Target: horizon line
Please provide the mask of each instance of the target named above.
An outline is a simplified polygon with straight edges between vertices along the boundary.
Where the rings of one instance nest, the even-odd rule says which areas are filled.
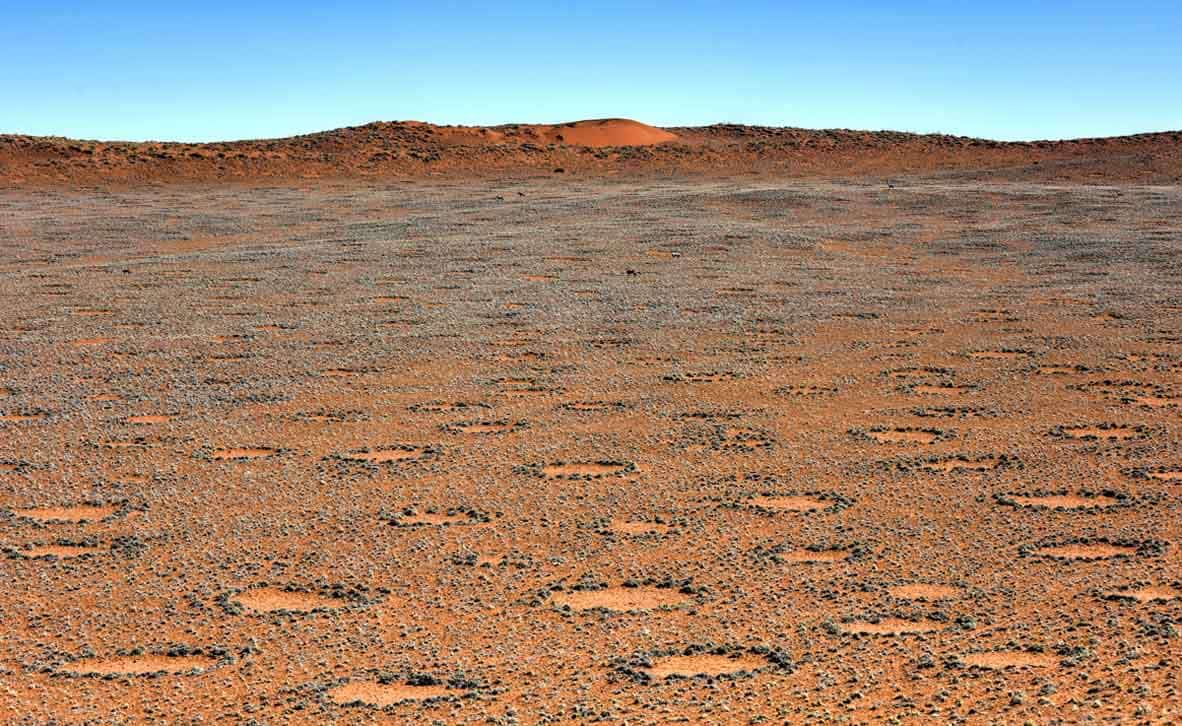
[[[376,119],[361,123],[340,125],[288,134],[204,140],[153,138],[105,138],[0,130],[0,137],[17,137],[117,144],[181,144],[200,145],[233,144],[285,140],[380,124],[417,124],[439,128],[492,129],[519,126],[559,127],[579,123],[610,121],[634,122],[664,130],[681,129],[703,129],[721,126],[734,126],[750,128],[781,129],[815,132],[833,131],[875,133],[895,133],[916,136],[940,136],[1010,144],[1060,143],[1078,141],[1090,141],[1182,133],[1182,128],[1167,128],[1101,135],[1008,139],[940,131],[920,131],[897,128],[861,128],[849,126],[812,127],[750,123],[739,121],[716,121],[708,124],[694,125],[649,124],[636,118],[619,116],[603,116],[555,122],[519,121],[488,124],[468,123],[438,123],[416,119]]]

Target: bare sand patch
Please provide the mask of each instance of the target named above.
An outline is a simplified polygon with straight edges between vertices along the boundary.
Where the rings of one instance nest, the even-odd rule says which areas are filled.
[[[126,449],[139,448],[147,446],[147,441],[143,437],[130,440],[108,440],[97,444],[103,448],[115,450]]]
[[[1044,365],[1036,368],[1035,373],[1042,375],[1052,375],[1056,376],[1073,374],[1079,372],[1075,366],[1059,365]]]
[[[428,451],[427,447],[413,446],[403,446],[399,447],[381,448],[357,452],[352,452],[342,456],[347,460],[371,463],[391,463],[421,459]]]
[[[1081,425],[1061,427],[1061,431],[1065,437],[1076,439],[1128,440],[1137,438],[1143,434],[1135,427],[1129,426],[1116,426]]]
[[[1008,499],[1014,502],[1018,506],[1037,508],[1050,508],[1077,509],[1100,508],[1115,506],[1121,503],[1121,500],[1111,496],[1103,495],[1086,496],[1074,495],[1007,495]]]
[[[962,596],[963,592],[961,588],[948,585],[920,583],[913,583],[889,587],[888,592],[893,598],[909,600],[934,601],[956,599]]]
[[[114,514],[118,511],[118,507],[111,505],[76,505],[76,506],[29,508],[15,508],[11,510],[17,516],[45,523],[54,522],[60,522],[77,523],[99,521]]]
[[[818,397],[837,394],[839,389],[835,386],[820,385],[812,384],[794,384],[777,387],[774,391],[777,395],[792,397]]]
[[[1167,408],[1182,405],[1182,397],[1152,396],[1154,395],[1138,395],[1130,398],[1130,403],[1137,405],[1153,408]]]
[[[1027,351],[999,350],[971,351],[969,357],[976,360],[987,360],[991,361],[1006,360],[1011,360],[1028,357],[1032,355]]]
[[[1139,551],[1135,546],[1119,545],[1107,543],[1080,543],[1037,548],[1033,551],[1033,555],[1059,559],[1085,560],[1098,559],[1105,559],[1124,556],[1133,556]]]
[[[479,524],[480,520],[472,517],[466,512],[417,512],[413,514],[401,514],[398,518],[397,522],[399,526],[438,526]]]
[[[292,591],[274,587],[263,587],[249,589],[241,592],[231,598],[232,602],[238,603],[249,610],[257,612],[269,612],[282,611],[305,612],[343,607],[346,603],[339,599],[303,591]]]
[[[139,425],[151,425],[167,423],[172,420],[172,416],[168,415],[138,415],[129,417],[125,420],[128,424]]]
[[[360,369],[346,368],[340,367],[338,368],[331,368],[323,370],[320,374],[322,377],[333,378],[341,378],[357,376],[367,372]]]
[[[799,549],[783,553],[777,556],[781,561],[788,564],[801,563],[808,563],[823,564],[840,562],[848,560],[851,556],[851,551],[838,549],[820,550]]]
[[[24,558],[44,558],[53,557],[63,559],[67,559],[99,554],[106,551],[99,547],[80,545],[57,545],[39,545],[18,551]]]
[[[742,655],[735,657],[713,654],[702,654],[700,655],[675,655],[653,659],[652,665],[639,669],[651,678],[660,680],[673,676],[689,677],[700,676],[715,676],[754,671],[767,666],[769,661],[761,657],[753,655]]]
[[[671,526],[664,523],[648,521],[625,520],[617,519],[612,521],[610,527],[612,531],[625,535],[636,536],[659,534],[666,534],[671,530]]]
[[[341,705],[360,703],[377,707],[386,707],[409,701],[425,700],[449,696],[452,692],[444,685],[415,685],[392,683],[381,683],[377,681],[353,681],[328,690],[328,697],[334,702]]]
[[[739,376],[733,372],[723,371],[717,372],[692,372],[670,378],[670,380],[681,381],[691,383],[712,383],[736,380]]]
[[[945,629],[946,624],[933,621],[915,621],[899,618],[885,618],[876,622],[864,621],[858,621],[841,624],[841,630],[845,633],[863,635],[883,635],[927,633]]]
[[[0,422],[6,422],[17,423],[37,421],[45,419],[46,415],[42,413],[11,413],[9,414],[0,414]]]
[[[613,411],[625,408],[624,404],[620,402],[610,401],[598,401],[590,400],[588,401],[574,401],[565,403],[561,405],[562,409],[571,411],[588,413]]]
[[[486,409],[490,407],[486,404],[461,401],[431,401],[410,405],[409,410],[413,412],[430,413],[445,413],[466,410],[472,408]]]
[[[211,457],[216,460],[242,460],[264,458],[272,456],[278,453],[277,449],[266,447],[246,447],[242,448],[234,448],[218,449],[212,452]]]
[[[1140,603],[1163,602],[1182,598],[1182,592],[1173,586],[1154,586],[1153,585],[1107,592],[1106,595],[1111,598],[1132,600]]]
[[[965,385],[947,384],[933,384],[928,383],[914,385],[909,390],[915,393],[923,395],[937,395],[960,396],[968,394],[975,390],[973,387]]]
[[[1027,668],[1045,668],[1057,666],[1061,659],[1053,654],[1018,651],[993,651],[968,654],[962,659],[967,666],[989,669]]]
[[[780,496],[769,495],[752,497],[749,501],[750,504],[756,507],[776,511],[805,512],[822,509],[830,505],[824,498],[808,495],[794,495]]]
[[[673,588],[643,587],[628,587],[621,586],[590,590],[570,590],[557,592],[552,595],[551,601],[561,607],[569,607],[574,610],[604,609],[621,612],[658,609],[664,607],[675,607],[692,602],[693,598]]]
[[[577,463],[547,464],[541,467],[541,473],[548,478],[598,477],[617,475],[627,472],[630,467],[624,463],[602,462],[583,462]]]
[[[934,432],[916,429],[890,429],[888,430],[871,430],[866,432],[869,437],[880,443],[908,443],[931,444],[939,440],[939,434]]]
[[[952,473],[960,471],[979,472],[990,471],[998,468],[1002,463],[1002,459],[995,457],[987,457],[976,459],[971,459],[954,457],[937,461],[922,462],[920,468],[929,471],[943,473]]]
[[[474,421],[470,422],[461,422],[444,425],[444,429],[450,432],[456,433],[475,434],[493,434],[511,432],[522,427],[517,423],[506,421]]]
[[[219,661],[213,657],[203,656],[136,655],[138,656],[121,656],[109,658],[85,658],[62,666],[57,672],[74,675],[95,675],[99,676],[118,675],[146,675],[159,673],[178,674],[205,671],[216,666]]]

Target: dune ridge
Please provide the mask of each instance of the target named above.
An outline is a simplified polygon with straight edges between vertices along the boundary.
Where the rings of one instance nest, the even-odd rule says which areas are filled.
[[[380,122],[285,138],[202,143],[101,141],[19,135],[0,135],[0,186],[47,185],[118,185],[274,181],[327,178],[352,179],[411,178],[429,176],[473,177],[569,173],[593,176],[661,174],[726,175],[749,173],[811,177],[951,173],[977,178],[1041,181],[1176,183],[1182,180],[1182,131],[1056,141],[1006,142],[950,135],[837,129],[819,130],[723,124],[701,127],[660,128],[618,117],[557,124],[513,124],[497,126],[440,126],[418,121]]]

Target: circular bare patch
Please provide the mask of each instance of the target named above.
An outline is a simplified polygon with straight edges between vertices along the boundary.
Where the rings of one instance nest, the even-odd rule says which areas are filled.
[[[595,479],[626,476],[637,471],[636,465],[630,462],[607,460],[574,462],[555,462],[547,464],[535,464],[518,467],[519,473],[531,473],[536,476],[551,479]]]
[[[1165,466],[1161,467],[1154,467],[1134,469],[1124,472],[1133,477],[1169,482],[1182,482],[1182,467],[1176,467]]]
[[[5,423],[25,423],[44,420],[48,415],[42,412],[15,412],[11,413],[0,414],[0,422]]]
[[[928,445],[955,438],[955,434],[948,431],[932,428],[902,427],[873,427],[869,429],[851,429],[849,433],[853,436],[883,444],[913,444]]]
[[[307,423],[340,423],[365,420],[367,416],[363,411],[339,411],[317,410],[297,413],[292,416],[291,420]]]
[[[1147,427],[1139,425],[1124,425],[1108,423],[1062,426],[1052,429],[1051,435],[1056,437],[1070,439],[1096,441],[1127,441],[1146,438],[1149,432]]]
[[[86,658],[69,663],[59,668],[57,672],[70,675],[93,676],[110,676],[119,675],[138,676],[165,673],[170,674],[184,674],[204,672],[218,665],[219,661],[212,657],[200,655],[174,656],[160,655],[134,655],[106,658]]]
[[[521,430],[527,427],[527,422],[521,421],[497,420],[493,421],[483,420],[471,420],[444,424],[441,428],[448,433],[465,434],[503,434]]]
[[[871,438],[880,443],[907,443],[930,444],[938,440],[938,433],[926,430],[894,429],[895,430],[872,431],[867,433]]]
[[[418,413],[447,413],[472,409],[489,409],[490,405],[483,403],[478,403],[458,401],[430,401],[411,405],[408,410]]]
[[[1030,351],[1017,349],[999,349],[997,350],[982,350],[969,352],[968,355],[971,359],[985,361],[1005,361],[1032,357],[1034,353]]]
[[[393,446],[359,450],[342,454],[340,458],[349,461],[373,464],[394,464],[408,462],[420,461],[431,458],[437,454],[437,450],[427,446],[399,444]]]
[[[614,519],[610,524],[610,531],[620,534],[630,536],[663,535],[671,531],[671,525],[664,522]]]
[[[769,665],[766,658],[752,654],[727,655],[711,654],[698,654],[696,655],[676,655],[654,658],[651,663],[638,669],[650,678],[656,680],[661,680],[671,677],[679,677],[690,678],[698,676],[712,677],[756,671]]]
[[[581,401],[573,401],[561,404],[559,408],[563,410],[584,413],[595,413],[624,410],[628,407],[626,403],[615,401],[587,400]]]
[[[821,549],[817,550],[805,549],[797,549],[781,553],[777,557],[778,561],[790,564],[800,563],[813,564],[826,564],[846,561],[850,559],[852,555],[851,551],[839,549]]]
[[[211,453],[211,457],[216,460],[247,460],[271,457],[279,453],[278,449],[267,447],[245,447],[243,448],[228,448],[215,450]]]
[[[963,658],[963,662],[970,667],[989,669],[1032,668],[1045,668],[1057,666],[1060,661],[1059,657],[1052,654],[1021,651],[991,651],[989,652],[970,653]]]
[[[1105,597],[1110,599],[1134,601],[1140,603],[1163,602],[1182,599],[1182,590],[1172,586],[1160,586],[1149,585],[1122,589],[1105,593]]]
[[[841,632],[854,635],[886,635],[919,634],[933,632],[945,629],[947,625],[941,622],[926,620],[912,620],[901,618],[885,618],[875,621],[855,621],[841,624]]]
[[[961,588],[949,585],[920,583],[913,583],[889,587],[888,592],[893,598],[905,600],[933,601],[948,600],[959,598],[963,593]]]
[[[465,507],[461,507],[445,510],[432,509],[420,510],[413,507],[407,507],[395,513],[382,515],[392,526],[401,527],[459,526],[484,524],[491,521],[491,517],[485,512]]]
[[[360,704],[384,708],[408,701],[416,701],[447,697],[452,692],[443,684],[421,685],[413,685],[402,683],[382,683],[378,681],[353,681],[328,690],[328,696],[333,702],[341,705]]]
[[[43,523],[59,522],[66,523],[77,523],[98,521],[113,516],[121,509],[114,505],[83,504],[74,506],[34,508],[13,508],[10,512],[19,517]]]
[[[311,592],[290,590],[274,587],[259,587],[243,591],[232,597],[231,602],[238,604],[250,611],[267,613],[280,611],[301,612],[336,609],[344,606],[348,603],[338,598],[330,597]]]
[[[29,559],[44,558],[70,559],[74,558],[97,555],[106,551],[99,547],[83,545],[51,544],[53,545],[35,545],[18,551],[21,556]]]
[[[956,384],[934,383],[919,383],[903,387],[905,392],[921,395],[954,396],[963,396],[971,393],[977,390],[975,386]]]
[[[817,397],[838,394],[838,389],[833,386],[810,384],[793,384],[778,387],[773,391],[777,395],[791,397]]]
[[[1038,494],[1004,494],[995,496],[998,503],[1009,506],[1042,509],[1056,509],[1075,510],[1102,509],[1128,505],[1131,501],[1128,497],[1114,493],[1088,493],[1072,494],[1062,493]]]
[[[718,426],[711,439],[710,448],[719,451],[732,451],[749,452],[774,447],[774,441],[769,433],[754,428],[733,426]]]
[[[674,588],[665,588],[648,586],[634,587],[619,586],[596,589],[557,591],[551,597],[551,602],[560,607],[568,607],[573,610],[585,610],[602,609],[621,612],[651,610],[681,606],[694,602],[694,598]]]
[[[365,369],[359,368],[337,367],[324,370],[320,372],[321,377],[334,378],[346,378],[360,375],[369,372]]]
[[[1130,557],[1138,554],[1138,548],[1134,546],[1113,544],[1102,542],[1096,543],[1080,543],[1041,547],[1034,549],[1032,553],[1036,556],[1046,557],[1054,559],[1087,560],[1107,559],[1118,557]]]
[[[830,505],[826,500],[816,496],[808,495],[785,495],[781,496],[771,495],[753,497],[748,501],[752,506],[761,509],[779,512],[807,512],[822,509]]]
[[[1149,408],[1172,408],[1182,405],[1182,396],[1167,395],[1163,393],[1157,393],[1155,394],[1139,394],[1122,397],[1122,402],[1144,407]]]
[[[1089,373],[1090,369],[1085,366],[1079,365],[1053,365],[1045,365],[1036,367],[1033,372],[1039,375],[1059,376],[1077,374]]]
[[[946,368],[927,366],[910,366],[908,367],[893,368],[882,372],[882,375],[887,378],[895,380],[906,380],[920,378],[936,379],[945,378],[950,378],[954,375],[954,371]]]
[[[985,472],[1020,466],[1020,462],[1006,455],[986,455],[972,456],[963,454],[939,457],[933,457],[912,461],[899,462],[898,466],[906,470],[917,470],[946,474]]]
[[[667,382],[699,384],[731,381],[739,379],[741,376],[735,372],[725,371],[698,371],[696,372],[678,373],[666,375],[662,379]]]

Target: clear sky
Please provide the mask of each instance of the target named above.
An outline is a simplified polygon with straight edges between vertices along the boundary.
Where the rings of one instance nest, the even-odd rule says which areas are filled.
[[[937,131],[1006,139],[1056,138],[1182,129],[1182,0],[983,0],[979,2],[716,0],[570,2],[566,0],[260,1],[225,2],[0,0],[0,132],[115,139],[214,140],[281,136],[382,120],[416,119],[439,123],[488,124],[624,116],[659,125],[698,125],[724,121],[770,125]]]

